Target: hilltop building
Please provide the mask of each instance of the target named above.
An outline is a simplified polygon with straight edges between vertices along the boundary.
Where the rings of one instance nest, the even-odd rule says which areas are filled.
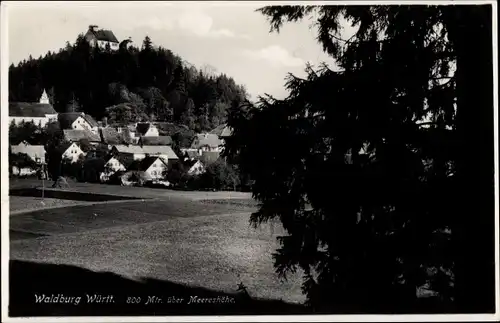
[[[119,50],[119,41],[111,30],[97,29],[99,27],[95,25],[90,25],[88,30],[84,37],[87,41],[93,47],[97,46],[102,49],[105,49],[108,44],[111,50]]]

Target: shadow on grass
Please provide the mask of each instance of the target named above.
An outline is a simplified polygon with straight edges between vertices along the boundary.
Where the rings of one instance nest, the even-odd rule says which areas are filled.
[[[233,315],[308,314],[306,306],[290,304],[279,301],[255,300],[250,299],[243,294],[236,293],[238,282],[235,282],[235,294],[228,294],[201,288],[191,287],[175,283],[150,279],[146,279],[139,281],[130,280],[112,273],[100,273],[74,266],[46,264],[24,261],[10,260],[10,283],[9,316],[13,317],[28,316],[99,316],[118,315],[122,316],[177,315]],[[36,297],[51,296],[57,297],[62,294],[65,299],[71,296],[75,297],[71,303],[36,303]],[[219,303],[188,303],[193,296],[203,299],[209,298],[216,302],[227,301],[233,299],[233,302]],[[87,296],[101,295],[104,302],[98,303],[89,303]],[[127,304],[127,297],[141,298],[138,304]],[[169,303],[169,297],[178,299],[183,298],[183,303]],[[153,304],[146,304],[151,296],[155,296]],[[111,298],[107,295],[112,295],[114,303],[105,302]],[[79,304],[75,305],[76,297],[81,297]]]
[[[45,198],[51,198],[67,200],[85,201],[94,202],[110,201],[125,200],[137,199],[139,198],[110,195],[102,194],[87,193],[71,191],[65,191],[57,190],[45,189],[43,193]],[[33,197],[42,198],[42,189],[38,188],[20,188],[18,189],[10,189],[9,194],[11,196]]]

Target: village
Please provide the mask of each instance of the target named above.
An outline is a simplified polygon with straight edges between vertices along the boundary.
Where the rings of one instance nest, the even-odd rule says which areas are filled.
[[[98,174],[101,183],[107,183],[114,177],[120,175],[119,183],[123,185],[146,184],[158,184],[164,186],[171,186],[166,179],[169,170],[181,165],[187,175],[194,176],[203,174],[208,166],[218,160],[220,157],[225,138],[232,133],[226,125],[222,125],[207,133],[196,134],[190,145],[179,149],[180,155],[176,154],[172,148],[172,138],[162,130],[172,125],[164,122],[139,122],[127,125],[108,124],[106,118],[97,122],[93,117],[83,112],[77,112],[57,113],[49,101],[45,90],[38,102],[9,102],[9,124],[19,126],[29,123],[42,128],[56,122],[63,134],[64,143],[58,148],[61,153],[61,159],[67,163],[73,164],[84,158],[98,158],[97,150],[104,150],[104,170]],[[34,144],[25,141],[17,143],[10,142],[11,155],[25,154],[34,164],[27,167],[11,165],[12,175],[22,177],[32,176],[49,177],[44,167],[47,161],[47,153],[44,143]],[[82,145],[87,146],[86,150]]]
[[[8,272],[8,313],[10,317],[119,316],[257,315],[341,315],[488,314],[484,320],[492,320],[498,305],[498,235],[493,228],[497,227],[498,174],[496,77],[492,71],[496,65],[495,5],[491,4],[368,4],[266,5],[227,6],[208,2],[203,4],[156,6],[152,2],[126,9],[74,3],[57,4],[59,8],[10,4],[1,45],[8,44],[8,87],[2,93],[10,114],[2,119],[8,134],[8,183],[2,198],[7,245],[3,266]],[[85,295],[114,301],[89,301]]]

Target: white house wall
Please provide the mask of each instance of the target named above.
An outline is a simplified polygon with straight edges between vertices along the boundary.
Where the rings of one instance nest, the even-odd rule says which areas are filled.
[[[120,171],[124,171],[126,170],[124,166],[116,159],[114,158],[112,158],[104,165],[114,172]]]
[[[107,44],[109,43],[111,49],[113,50],[117,50],[119,48],[119,44],[117,43],[110,42],[98,40],[98,45],[101,49],[105,49]]]
[[[23,168],[19,169],[17,166],[13,166],[12,169],[12,171],[13,175],[20,176],[27,176],[32,175],[36,173],[36,170],[31,168]]]
[[[77,162],[79,158],[80,155],[85,155],[83,151],[77,146],[74,144],[71,146],[64,152],[63,157],[64,158],[71,160],[72,163]]]
[[[133,158],[135,160],[141,160],[145,158],[146,156],[146,154],[140,153],[134,153]]]
[[[144,135],[144,137],[157,137],[159,136],[159,132],[157,128],[153,126],[150,126],[148,130]]]
[[[101,173],[100,178],[100,180],[104,182],[109,180],[110,176],[119,171],[126,171],[125,167],[118,160],[114,158],[111,158],[105,165],[105,171]]]
[[[151,176],[151,178],[158,180],[163,178],[163,174],[166,169],[167,171],[167,166],[160,160],[158,159],[148,168],[146,172]]]
[[[84,118],[80,117],[78,117],[72,124],[71,128],[74,130],[87,130],[91,131],[92,129],[92,128]]]

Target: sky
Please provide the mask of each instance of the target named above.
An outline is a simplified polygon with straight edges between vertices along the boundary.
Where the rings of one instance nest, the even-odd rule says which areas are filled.
[[[317,33],[310,20],[286,24],[279,33],[270,33],[270,25],[263,15],[254,11],[267,3],[251,2],[206,3],[185,1],[176,3],[149,2],[101,2],[77,3],[65,2],[43,3],[31,2],[27,3],[13,2],[7,6],[8,24],[9,62],[16,64],[31,55],[36,58],[50,50],[55,51],[64,46],[66,41],[74,42],[79,33],[85,33],[90,25],[96,25],[103,29],[111,29],[119,41],[131,37],[135,46],[140,46],[144,38],[147,34],[155,45],[169,49],[197,67],[206,67],[216,73],[223,73],[234,78],[238,84],[243,84],[253,99],[260,95],[269,94],[279,98],[286,98],[285,78],[289,72],[301,77],[305,75],[304,69],[307,62],[317,66],[322,62],[332,62],[315,39]]]

